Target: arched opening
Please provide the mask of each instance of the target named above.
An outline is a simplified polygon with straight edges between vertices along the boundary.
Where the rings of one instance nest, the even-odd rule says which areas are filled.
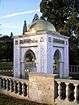
[[[60,51],[57,49],[54,54],[54,58],[53,71],[54,74],[59,74],[60,72],[60,67],[61,55]]]
[[[24,60],[25,64],[25,78],[28,78],[28,73],[31,72],[35,72],[36,70],[36,57],[33,51],[32,50],[28,50],[25,54],[25,59],[24,57],[25,62]]]

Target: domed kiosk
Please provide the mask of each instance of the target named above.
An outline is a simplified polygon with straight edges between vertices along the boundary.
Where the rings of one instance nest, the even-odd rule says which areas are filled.
[[[52,26],[54,25],[49,22],[45,20],[40,19],[32,23],[28,31],[31,32],[46,31],[55,32],[56,32],[56,30],[54,26]]]
[[[52,74],[56,74],[61,78],[65,78],[69,76],[69,62],[68,45],[68,37],[64,36],[57,32],[56,31],[55,27],[49,22],[45,20],[39,19],[34,22],[33,22],[27,32],[25,32],[25,34],[14,38],[14,76],[17,77],[27,78],[27,73],[32,72],[45,73]]]

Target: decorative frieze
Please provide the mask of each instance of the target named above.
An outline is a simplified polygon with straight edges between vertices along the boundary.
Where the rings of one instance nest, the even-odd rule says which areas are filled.
[[[48,37],[48,42],[51,42],[51,37]]]
[[[18,40],[15,40],[15,45],[18,45]]]
[[[53,38],[53,43],[64,44],[64,40]]]
[[[20,44],[31,43],[37,43],[39,41],[35,39],[22,39],[24,40],[20,40]]]
[[[44,38],[42,36],[40,39],[40,42],[44,42]]]

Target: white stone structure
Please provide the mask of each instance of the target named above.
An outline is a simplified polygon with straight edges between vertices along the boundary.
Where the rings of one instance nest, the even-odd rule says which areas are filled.
[[[33,23],[32,24],[28,30],[29,31],[24,34],[26,35],[19,36],[14,38],[14,77],[20,77],[25,78],[28,71],[29,72],[39,72],[53,74],[57,74],[61,77],[59,78],[67,78],[69,75],[69,52],[68,48],[69,46],[68,41],[68,37],[65,36],[60,34],[57,32],[56,31],[53,25],[47,21],[39,19]]]

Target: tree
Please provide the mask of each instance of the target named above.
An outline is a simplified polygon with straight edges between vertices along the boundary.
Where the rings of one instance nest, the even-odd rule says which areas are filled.
[[[2,36],[1,32],[0,35],[1,36]],[[1,27],[0,29],[1,31]],[[1,25],[1,24],[0,23],[0,25]]]
[[[13,33],[11,31],[10,38],[13,38]]]
[[[24,36],[25,32],[27,32],[27,27],[26,20],[24,21],[23,30],[23,34]]]
[[[3,60],[9,61],[13,61],[13,37],[6,36],[2,36],[1,38],[0,36],[0,61]]]
[[[78,7],[79,3],[79,0],[42,0],[40,4],[40,11],[42,12],[42,16],[47,18],[47,20],[51,22],[56,27],[57,31],[61,32],[59,33],[65,33],[63,34],[68,35],[70,34],[69,31],[72,31],[70,30],[75,29],[75,31],[77,31],[76,29],[78,25],[79,21],[79,18],[77,17],[79,12],[79,5]]]
[[[70,64],[79,64],[78,59],[79,61],[79,55],[78,57],[79,53],[78,55],[79,50],[78,46],[79,42],[79,0],[42,0],[40,4],[40,11],[42,12],[42,16],[43,18],[47,18],[47,20],[53,24],[56,28],[56,30],[62,34],[67,36],[71,38],[69,40],[70,46],[69,45],[70,54]],[[72,60],[71,58],[72,56]]]
[[[77,45],[78,41],[77,43],[77,38],[75,36],[71,36],[69,39],[69,46],[70,44],[69,49],[69,57],[70,55],[69,61],[71,65],[75,64],[73,65],[79,65],[79,53],[78,55],[79,51]]]
[[[42,2],[40,4],[40,10],[42,13],[43,18],[44,17],[47,17],[47,20],[54,24],[57,30],[59,30],[57,29],[61,26],[63,26],[64,22],[64,18],[66,17],[67,13],[67,5],[66,0],[42,0]]]

